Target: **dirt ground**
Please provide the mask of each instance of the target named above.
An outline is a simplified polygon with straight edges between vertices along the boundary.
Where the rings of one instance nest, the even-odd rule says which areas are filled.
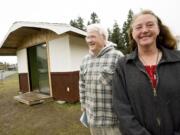
[[[80,109],[80,105],[79,103],[73,104],[65,104],[61,105],[55,102],[51,102],[32,106],[28,106],[24,104],[18,102],[13,99],[13,96],[17,96],[19,88],[18,83],[18,74],[11,76],[6,79],[2,81],[0,79],[0,135],[90,135],[89,130],[88,128],[83,127],[79,120],[81,114]]]

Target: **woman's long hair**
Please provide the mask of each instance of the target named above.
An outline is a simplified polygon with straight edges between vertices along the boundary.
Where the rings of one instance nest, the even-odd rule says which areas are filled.
[[[158,25],[160,32],[158,36],[157,37],[156,41],[157,47],[162,46],[166,47],[164,48],[172,49],[172,50],[177,48],[177,41],[175,37],[173,36],[171,32],[167,26],[163,24],[159,17],[156,15],[150,10],[144,10],[142,11],[138,14],[134,16],[129,29],[128,31],[129,41],[131,47],[131,51],[132,51],[137,47],[137,43],[135,41],[132,36],[132,30],[133,32],[132,25],[138,16],[148,14],[152,15],[156,18],[157,18]]]

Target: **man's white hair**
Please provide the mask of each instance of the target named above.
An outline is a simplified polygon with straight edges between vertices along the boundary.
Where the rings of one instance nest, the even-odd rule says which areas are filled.
[[[103,25],[97,24],[91,24],[87,26],[87,32],[90,31],[96,31],[97,32],[104,37],[105,40],[108,41],[108,31],[103,27],[101,26]]]

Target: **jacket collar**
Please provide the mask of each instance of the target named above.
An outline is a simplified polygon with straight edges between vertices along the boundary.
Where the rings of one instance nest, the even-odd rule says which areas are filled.
[[[106,45],[103,49],[102,47],[102,50],[96,55],[95,55],[91,52],[89,52],[90,56],[93,57],[100,57],[109,51],[115,49],[113,44],[109,43],[107,44]]]
[[[176,50],[171,50],[166,48],[162,46],[159,48],[162,52],[164,54],[162,56],[161,63],[166,62],[173,62],[180,61],[180,51]],[[126,56],[127,60],[126,58],[127,61],[136,60],[134,61],[138,60],[138,51],[137,47],[134,51]]]

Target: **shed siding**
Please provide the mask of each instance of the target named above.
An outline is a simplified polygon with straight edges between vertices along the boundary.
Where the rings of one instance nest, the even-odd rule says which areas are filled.
[[[69,44],[69,37],[66,33],[65,35],[63,35],[56,39],[49,41],[49,56],[50,60],[51,72],[65,72],[70,71],[71,67],[70,53]]]
[[[27,50],[26,49],[22,49],[22,50],[17,51],[17,55],[18,69],[18,73],[28,73],[28,69],[27,54]]]
[[[79,71],[79,68],[83,58],[88,52],[88,47],[86,43],[84,38],[71,35],[70,38],[70,52],[71,56],[70,54],[71,64],[71,71]]]
[[[77,71],[73,71],[75,72],[57,72],[51,73],[52,86],[53,92],[53,98],[56,100],[60,100],[70,102],[75,102],[79,101],[79,88],[78,84],[79,78],[79,72]]]
[[[28,74],[26,73],[20,73],[19,76],[19,84],[20,92],[23,92],[24,93],[29,91],[29,87]]]

